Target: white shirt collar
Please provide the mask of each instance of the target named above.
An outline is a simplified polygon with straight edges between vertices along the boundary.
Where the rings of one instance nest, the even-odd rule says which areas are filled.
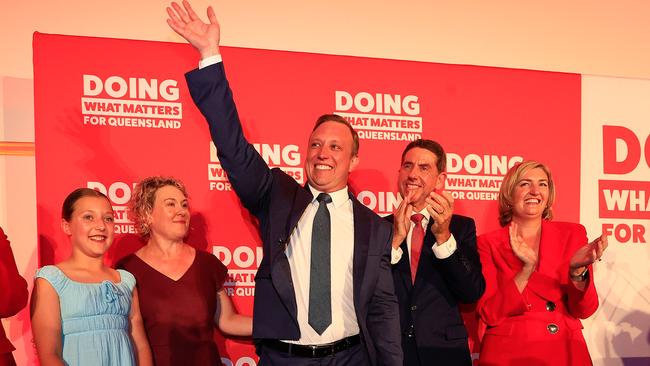
[[[349,199],[348,191],[348,187],[347,186],[337,191],[328,193],[332,199],[332,204],[337,208],[346,203]],[[316,199],[319,194],[324,192],[318,190],[309,184],[308,186],[314,197],[312,203],[316,202]]]

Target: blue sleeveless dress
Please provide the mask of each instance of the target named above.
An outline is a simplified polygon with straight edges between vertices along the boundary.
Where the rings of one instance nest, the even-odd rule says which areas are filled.
[[[129,335],[129,315],[131,307],[132,293],[136,281],[132,274],[123,270],[118,270],[121,280],[118,284],[106,280],[100,283],[83,283],[70,280],[57,266],[49,265],[43,267],[37,271],[35,277],[45,279],[53,286],[59,297],[61,316],[62,355],[66,365],[73,366],[77,365],[126,366],[135,365],[133,348]]]

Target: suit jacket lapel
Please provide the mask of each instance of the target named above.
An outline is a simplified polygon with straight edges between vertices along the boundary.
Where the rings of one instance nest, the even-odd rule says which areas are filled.
[[[509,229],[509,224],[508,226],[501,228],[499,233],[500,239],[497,244],[499,252],[504,261],[513,273],[519,272],[523,266],[523,264],[520,259],[516,257],[514,253],[510,244]]]
[[[359,309],[362,299],[366,298],[366,294],[362,291],[369,286],[364,286],[362,282],[364,276],[368,254],[371,231],[367,224],[369,223],[361,204],[351,195],[350,195],[353,205],[354,229],[354,243],[353,266],[353,287],[355,308]]]
[[[557,277],[556,273],[557,261],[553,257],[563,254],[563,243],[560,239],[560,235],[552,224],[543,220],[538,257],[538,265],[537,272],[553,278]],[[509,239],[508,225],[500,230],[501,238],[498,249],[502,257],[513,273],[519,272],[524,265],[516,256],[512,250]]]
[[[313,196],[309,190],[301,188],[297,190],[292,207],[290,211],[283,239],[279,242],[271,263],[271,276],[273,284],[283,302],[290,309],[293,316],[297,317],[297,308],[291,272],[285,250],[289,242],[289,239],[299,220],[306,208],[312,200]]]
[[[564,248],[565,241],[561,240],[562,235],[553,224],[547,221],[542,221],[540,244],[538,255],[538,267],[537,271],[539,275],[535,282],[529,282],[529,288],[538,295],[547,300],[554,301],[559,301],[562,296],[558,268],[566,268],[562,262],[563,258]]]
[[[539,266],[538,271],[552,278],[557,278],[557,270],[559,262],[557,257],[561,257],[564,252],[564,248],[562,248],[565,242],[560,239],[561,235],[554,225],[544,220],[542,226],[538,259]]]
[[[562,296],[562,292],[558,284],[557,273],[557,262],[555,256],[561,255],[563,243],[559,241],[560,236],[551,223],[542,222],[542,235],[540,241],[538,264],[535,279],[528,282],[526,289],[547,300],[555,301],[559,301]],[[497,250],[500,255],[500,259],[509,270],[513,276],[523,268],[523,262],[516,257],[511,247],[509,239],[509,225],[499,230],[499,235],[497,239]]]
[[[297,225],[299,220],[302,216],[305,210],[314,198],[309,188],[305,186],[297,190],[287,223],[286,230],[286,240],[288,241],[290,236]]]
[[[404,240],[400,246],[402,250],[402,256],[399,262],[395,266],[394,270],[398,271],[399,275],[404,283],[404,287],[410,292],[413,286],[411,276],[410,263],[410,259],[406,240]]]
[[[432,260],[433,256],[432,246],[435,242],[435,239],[431,231],[431,227],[433,223],[433,218],[430,218],[426,227],[419,260],[417,270],[419,272],[421,271],[420,267],[424,265],[433,265]],[[414,290],[418,288],[418,284],[422,281],[418,281],[417,275],[414,285]],[[430,262],[427,264],[423,263]],[[410,267],[409,270],[410,273]]]
[[[399,245],[402,251],[402,255],[399,261],[393,266],[392,270],[397,272],[398,275],[404,283],[404,287],[410,292],[413,285],[411,280],[410,261],[409,253],[407,244],[406,239]],[[385,218],[392,223],[394,222],[394,215],[390,215]]]

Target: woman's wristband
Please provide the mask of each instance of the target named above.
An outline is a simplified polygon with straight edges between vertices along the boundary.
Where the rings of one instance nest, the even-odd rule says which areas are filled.
[[[587,267],[581,274],[575,275],[571,274],[571,271],[569,274],[570,279],[577,282],[581,282],[585,281],[588,277],[589,272]]]

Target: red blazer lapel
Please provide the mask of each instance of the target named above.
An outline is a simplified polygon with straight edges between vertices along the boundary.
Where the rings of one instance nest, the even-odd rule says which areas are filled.
[[[565,241],[562,234],[553,223],[547,221],[543,221],[538,256],[538,269],[529,281],[527,288],[546,300],[557,301],[561,298],[562,294],[560,286],[560,270],[563,266],[563,258]]]
[[[566,242],[563,237],[563,233],[557,230],[557,227],[552,223],[547,221],[543,221],[538,258],[538,272],[552,278],[557,279],[559,275],[558,270],[562,265]]]
[[[501,257],[503,261],[514,274],[515,274],[521,270],[523,266],[523,264],[520,259],[516,257],[516,256],[512,250],[510,243],[509,232],[509,224],[508,226],[501,228],[499,234],[499,239],[497,242],[497,250]]]

